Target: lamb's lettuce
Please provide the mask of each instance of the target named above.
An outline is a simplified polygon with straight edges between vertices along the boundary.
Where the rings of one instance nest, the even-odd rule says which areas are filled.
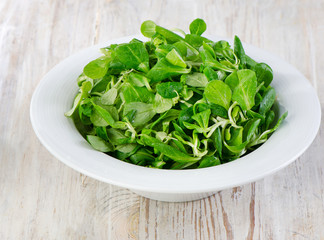
[[[88,63],[77,80],[79,91],[76,95],[71,109],[64,114],[73,119],[78,130],[94,149],[105,153],[132,164],[154,168],[173,169],[201,168],[216,166],[236,159],[254,150],[267,140],[279,127],[286,117],[286,112],[280,117],[275,107],[276,101],[276,90],[270,86],[273,79],[273,72],[269,64],[257,62],[247,55],[239,38],[235,36],[233,49],[228,42],[223,40],[215,42],[201,35],[208,29],[206,23],[201,19],[195,19],[189,26],[190,33],[181,36],[149,20],[144,22],[141,27],[142,34],[150,39],[146,43],[134,38],[128,43],[110,45],[102,49],[103,56]]]

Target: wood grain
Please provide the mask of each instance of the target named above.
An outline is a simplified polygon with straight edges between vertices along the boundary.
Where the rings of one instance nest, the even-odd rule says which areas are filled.
[[[167,203],[145,199],[125,189],[96,181],[68,168],[52,156],[40,143],[33,132],[29,119],[29,104],[33,91],[45,73],[62,60],[80,49],[109,39],[138,33],[142,21],[151,19],[166,27],[177,27],[188,31],[188,25],[193,18],[200,17],[206,19],[208,28],[206,33],[229,37],[239,35],[243,41],[273,52],[289,62],[301,71],[317,90],[322,106],[324,106],[324,46],[324,0],[265,1],[213,0],[167,0],[147,1],[141,0],[73,1],[1,0],[0,5],[0,132],[0,239],[183,239],[187,240],[194,239],[306,239],[317,240],[324,239],[324,138],[323,134],[324,122],[314,143],[297,161],[275,174],[257,182],[222,191],[206,199],[183,203]]]

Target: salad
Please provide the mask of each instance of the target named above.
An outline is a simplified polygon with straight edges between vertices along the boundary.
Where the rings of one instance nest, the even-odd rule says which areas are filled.
[[[93,148],[123,161],[142,166],[163,169],[188,169],[209,167],[230,162],[254,150],[267,140],[287,116],[287,112],[279,117],[276,108],[276,91],[271,85],[273,74],[271,67],[265,63],[257,62],[246,54],[239,38],[235,35],[233,47],[225,40],[215,42],[202,36],[207,27],[203,19],[196,19],[189,26],[189,35],[178,29],[179,34],[162,27],[149,20],[142,23],[141,28],[142,34],[149,39],[145,42],[135,39],[123,44],[114,44],[101,49],[102,56],[88,63],[77,80],[79,89],[71,109],[65,115],[72,118],[77,129]]]

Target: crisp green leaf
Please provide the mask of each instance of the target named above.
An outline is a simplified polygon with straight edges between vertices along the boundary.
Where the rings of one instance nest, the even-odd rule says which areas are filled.
[[[172,49],[165,57],[168,62],[175,66],[181,67],[186,69],[187,65],[178,52],[174,49]]]
[[[231,88],[233,92],[232,99],[238,103],[243,110],[247,110],[251,109],[254,105],[255,96],[257,88],[257,81],[255,73],[251,70],[245,69],[243,70],[239,70],[235,72],[234,72],[225,79],[225,83]]]
[[[232,92],[229,86],[225,83],[221,81],[217,80],[212,80],[214,81],[209,82],[206,87],[204,93],[205,96],[208,101],[215,104],[219,105],[227,109],[229,108],[232,96]]]
[[[123,115],[125,115],[129,112],[133,110],[136,110],[136,113],[134,118],[132,122],[131,122],[134,127],[142,126],[143,125],[150,121],[156,113],[153,108],[153,106],[154,105],[145,103],[139,102],[133,102],[125,104],[124,109]]]
[[[186,40],[185,41],[181,40],[173,44],[174,47],[179,50],[182,56],[185,57],[185,60],[190,61],[199,61],[199,51]],[[187,33],[186,38],[188,35]]]
[[[177,48],[177,47],[171,44],[162,44],[164,45],[159,45],[155,50],[156,57],[160,59],[165,57],[173,50],[174,50],[180,55],[180,59],[182,54]],[[179,56],[172,56],[177,58]],[[173,55],[175,55],[175,53],[170,54]],[[171,56],[167,57],[169,58],[173,57]],[[182,63],[181,63],[182,65],[184,64]],[[186,67],[185,65],[184,67]],[[172,63],[172,60],[171,61]]]
[[[120,91],[121,91],[120,96],[125,103],[136,102],[152,103],[154,98],[154,94],[148,90],[144,87],[138,87],[128,83],[124,83]]]
[[[173,121],[174,120],[178,118],[179,116],[180,111],[175,109],[171,109],[165,112],[161,115],[160,116],[159,118],[152,123],[150,127],[151,129],[156,125],[162,121],[167,122]],[[156,107],[155,109],[157,110]]]
[[[273,121],[274,121],[275,115],[274,111],[270,110],[266,115],[264,130],[268,130]]]
[[[242,127],[237,128],[233,127],[232,127],[228,128],[228,129],[230,133],[230,138],[227,142],[230,146],[234,146],[239,145],[243,143],[243,132],[244,128]]]
[[[150,152],[145,149],[141,148],[136,153],[131,156],[130,155],[130,160],[131,160],[133,164],[141,165],[143,166],[154,161],[155,159]]]
[[[270,129],[265,131],[255,140],[251,143],[249,145],[250,147],[253,146],[263,143],[269,138],[267,137],[279,128],[279,127],[287,116],[288,114],[288,112],[285,112],[279,119],[274,127]]]
[[[178,96],[181,91],[182,91],[183,87],[182,83],[178,82],[163,82],[165,83],[161,83],[156,86],[156,89],[159,95],[160,95],[164,98],[173,98]]]
[[[214,48],[216,56],[220,59],[223,59],[230,62],[227,62],[233,64],[237,65],[237,58],[234,53],[234,52],[231,48],[229,43],[226,41],[223,40],[216,42],[213,48]]]
[[[206,76],[202,73],[194,72],[196,73],[186,75],[182,75],[181,80],[187,84],[189,86],[196,87],[200,87],[204,88],[208,84],[208,80]]]
[[[193,113],[194,115],[193,108],[194,107],[190,107],[182,110],[181,111],[179,115],[178,121],[180,126],[183,128],[185,127],[184,124],[184,122],[192,123],[194,120],[192,119]]]
[[[109,89],[106,93],[101,96],[101,100],[102,104],[107,105],[113,105],[116,99],[118,94],[118,90],[116,88],[113,88]]]
[[[257,130],[257,129],[261,122],[261,119],[254,118],[254,119],[249,120],[244,127],[243,134],[243,141],[250,141],[253,136]]]
[[[149,79],[142,74],[140,73],[134,72],[132,72],[128,74],[128,78],[125,81],[129,82],[131,85],[139,87],[150,87],[149,83],[150,79]]]
[[[208,128],[210,115],[211,115],[211,111],[212,110],[208,109],[204,111],[203,111],[192,116],[192,120],[193,119],[198,123],[200,127],[204,128]]]
[[[88,97],[90,91],[91,91],[93,84],[93,83],[92,79],[88,79],[84,81],[83,81],[80,87],[81,93],[78,93],[75,97],[74,99],[72,108],[68,111],[63,114],[67,117],[71,117],[73,114],[78,108],[81,102],[81,100],[87,97]]]
[[[226,148],[227,149],[235,156],[236,155],[235,159],[236,158],[240,156],[245,153],[246,145],[247,147],[247,142],[244,142],[238,145],[230,145],[225,142],[227,141],[224,141],[224,145]]]
[[[223,118],[228,118],[228,111],[223,107],[219,105],[213,103],[209,103],[211,104],[208,104],[209,109],[210,108],[213,115],[222,117]]]
[[[220,158],[222,158],[222,152],[223,146],[223,142],[220,128],[218,127],[215,132],[214,132],[212,136],[213,136],[213,141],[218,154],[219,154]]]
[[[111,107],[110,111],[98,105],[93,103],[93,104],[95,111],[93,115],[96,114],[100,116],[108,125],[113,126],[118,119],[114,118],[114,114],[116,117],[116,109],[113,107]],[[115,113],[111,112],[115,110]],[[100,125],[98,126],[103,126],[101,125]]]
[[[173,126],[175,130],[175,132],[173,132],[173,133],[176,138],[180,137],[186,140],[190,140],[190,138],[178,124],[174,121],[172,121]]]
[[[177,34],[167,29],[157,25],[155,29],[156,29],[156,32],[164,37],[168,42],[173,43],[183,40],[183,38]]]
[[[241,65],[244,67],[246,64],[246,57],[244,49],[242,44],[241,41],[238,36],[235,36],[234,39],[234,52],[236,55],[240,60]]]
[[[129,139],[121,130],[113,128],[110,128],[106,130],[109,141],[114,145],[117,145],[129,143]]]
[[[185,127],[186,128],[190,130],[194,130],[199,133],[204,133],[208,132],[208,129],[205,128],[198,125],[189,123],[187,122],[183,122],[183,124]]]
[[[261,120],[261,124],[263,124],[265,120],[265,117],[262,115],[258,113],[251,110],[247,110],[246,113],[247,117],[250,118],[257,118]]]
[[[105,127],[109,125],[109,124],[99,113],[95,108],[90,117],[90,119],[91,123],[95,126],[101,127]]]
[[[207,78],[209,82],[210,81],[215,80],[220,80],[218,76],[217,72],[210,67],[205,67],[203,71],[203,72]]]
[[[273,72],[271,68],[271,67],[264,63],[257,63],[253,68],[255,72],[257,77],[257,81],[260,83],[262,83],[263,82],[265,87],[268,87],[272,81],[273,79]]]
[[[79,113],[80,119],[83,124],[87,125],[91,124],[91,122],[89,118],[92,114],[93,110],[93,106],[89,98],[86,98],[80,102],[79,109]]]
[[[198,167],[199,168],[203,168],[215,166],[220,165],[221,163],[219,158],[215,156],[206,156],[202,158]]]
[[[268,134],[273,132],[277,130],[282,123],[285,118],[287,117],[288,113],[289,112],[285,112],[279,119],[274,127],[270,130],[269,129],[269,133]]]
[[[64,114],[67,117],[71,117],[78,107],[81,101],[82,94],[80,93],[78,93],[75,98],[73,104],[72,108]]]
[[[135,143],[129,143],[125,144],[121,144],[115,147],[117,148],[114,148],[118,151],[125,153],[129,153],[134,152],[134,150],[139,146]]]
[[[255,69],[255,67],[257,64],[257,62],[247,55],[245,54],[246,65],[248,69]]]
[[[190,73],[191,69],[181,67],[171,64],[166,58],[162,58],[157,62],[151,70],[147,73],[147,77],[150,78],[152,83],[157,82],[159,82],[170,77],[171,77],[183,74]]]
[[[153,104],[153,108],[155,109],[156,113],[162,113],[167,111],[172,108],[173,104],[173,103],[172,99],[168,98],[164,98],[159,94],[157,93],[155,96]]]
[[[275,101],[276,97],[276,93],[274,89],[274,88],[270,87],[272,88],[267,89],[260,104],[259,112],[262,116],[263,115],[270,110],[270,109],[273,105]]]
[[[205,66],[211,67],[213,69],[226,71],[224,72],[232,72],[236,69],[234,69],[222,64],[216,59],[216,55],[213,48],[209,45],[204,42],[202,47],[200,49],[200,55],[203,62]]]
[[[94,85],[91,90],[91,93],[96,93],[96,92],[100,93],[105,91],[107,89],[107,85],[112,81],[113,81],[115,77],[110,75],[105,75],[105,76],[99,79],[95,79],[97,80],[94,84]]]
[[[109,57],[104,56],[90,62],[84,67],[83,72],[86,76],[92,79],[96,79],[104,77],[108,70],[109,64],[111,60]]]
[[[204,42],[207,43],[213,43],[212,41],[206,38],[196,34],[186,34],[185,39],[185,41],[193,47],[197,49],[198,49],[202,46]]]
[[[189,27],[190,31],[191,34],[195,34],[200,35],[206,31],[207,26],[204,20],[203,20],[199,18],[198,18],[191,22],[191,23]]]
[[[116,49],[116,56],[117,54],[119,60],[129,69],[135,69],[146,73],[147,72],[149,71],[149,56],[147,51],[143,43],[136,42],[132,43],[119,45]]]
[[[145,21],[144,21],[141,26],[141,32],[144,36],[149,38],[153,37],[153,36],[156,32],[156,25],[153,21],[149,20]]]
[[[87,135],[87,140],[91,145],[93,148],[99,151],[104,152],[109,152],[113,151],[113,149],[112,145],[107,142],[101,138],[97,136],[89,135]]]
[[[156,142],[151,145],[160,152],[162,153],[173,160],[177,162],[183,162],[181,163],[191,162],[195,162],[199,160],[201,158],[197,157],[193,157],[187,154],[186,154],[179,150],[171,146],[161,142],[159,143]]]
[[[108,142],[109,141],[107,133],[107,131],[106,127],[96,127],[95,129],[97,136],[103,139]]]

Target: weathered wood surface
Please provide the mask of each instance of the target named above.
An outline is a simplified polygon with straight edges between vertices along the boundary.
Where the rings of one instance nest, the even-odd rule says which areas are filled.
[[[187,30],[189,22],[196,17],[204,17],[208,26],[207,33],[230,37],[238,34],[243,41],[275,53],[299,69],[316,88],[323,107],[324,101],[324,0],[289,1],[279,0],[271,1],[243,0],[219,1],[196,0],[119,1],[115,0],[101,1],[85,0],[81,1],[1,0],[0,5],[0,198],[0,239],[186,239],[306,239],[317,240],[324,239],[324,138],[323,134],[324,122],[314,143],[297,161],[275,174],[257,182],[222,191],[213,196],[199,201],[183,203],[165,203],[146,199],[121,188],[93,180],[67,167],[52,156],[39,142],[32,130],[29,118],[29,104],[33,91],[45,73],[62,60],[80,49],[108,39],[139,33],[140,22],[151,19],[166,27],[177,27]]]

